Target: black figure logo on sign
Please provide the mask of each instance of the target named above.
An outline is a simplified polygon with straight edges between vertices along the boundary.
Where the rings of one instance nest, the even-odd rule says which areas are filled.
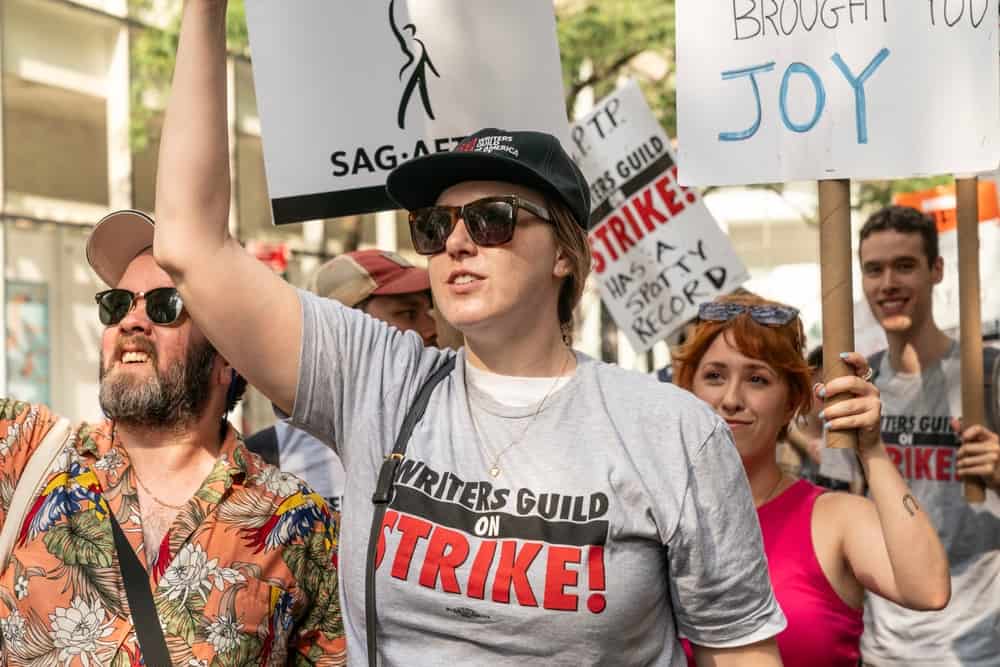
[[[394,8],[396,0],[390,0],[389,9],[389,19],[390,25],[403,53],[408,58],[398,73],[400,81],[409,69],[409,77],[404,89],[397,112],[397,121],[400,129],[405,129],[405,120],[407,108],[414,92],[419,86],[420,96],[425,110],[430,119],[435,119],[427,87],[427,67],[436,76],[440,78],[439,73],[430,59],[424,42],[416,37],[417,28],[410,22],[401,29],[397,26]]]

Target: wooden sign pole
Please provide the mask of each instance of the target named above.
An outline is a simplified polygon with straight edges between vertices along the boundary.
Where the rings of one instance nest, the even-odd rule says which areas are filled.
[[[818,187],[820,218],[820,235],[824,382],[828,382],[835,378],[852,374],[853,370],[840,357],[840,352],[854,351],[854,332],[852,286],[852,266],[850,204],[850,180],[845,179],[819,181]],[[826,438],[827,446],[838,448],[857,448],[857,431],[829,431]],[[847,396],[827,396],[825,404],[830,405],[847,398]]]
[[[960,317],[960,343],[962,398],[962,423],[963,429],[973,425],[984,425],[984,389],[980,291],[978,179],[974,176],[956,178],[956,192]],[[965,499],[971,503],[982,503],[985,499],[985,486],[980,478],[965,478],[963,485]]]

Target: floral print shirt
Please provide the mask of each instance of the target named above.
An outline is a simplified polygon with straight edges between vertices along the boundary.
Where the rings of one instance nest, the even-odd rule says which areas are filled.
[[[190,667],[235,667],[245,665],[345,665],[343,626],[338,603],[335,520],[322,499],[296,477],[282,473],[247,450],[236,431],[229,427],[219,460],[194,497],[179,512],[151,564],[146,560],[135,480],[127,452],[113,434],[113,425],[107,420],[99,424],[79,426],[70,445],[57,458],[47,482],[25,517],[8,567],[0,576],[0,629],[3,641],[0,664],[46,667],[134,666],[142,660],[117,560],[109,515],[112,511],[150,576],[153,596],[173,664]],[[45,407],[0,399],[0,523],[4,520],[22,470],[56,419]]]

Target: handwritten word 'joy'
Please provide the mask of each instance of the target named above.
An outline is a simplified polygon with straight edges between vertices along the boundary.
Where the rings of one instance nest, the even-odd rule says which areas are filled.
[[[826,107],[826,88],[822,79],[815,69],[802,62],[793,62],[786,69],[781,81],[779,93],[779,109],[782,122],[788,130],[798,133],[806,133],[812,130],[822,117]],[[867,105],[864,85],[890,55],[889,49],[883,47],[859,74],[854,74],[839,53],[834,53],[831,59],[854,91],[857,139],[858,144],[868,144]],[[719,141],[727,142],[744,141],[756,135],[762,124],[763,111],[758,76],[775,70],[775,61],[746,68],[722,72],[722,79],[727,81],[745,77],[749,78],[756,105],[756,115],[753,124],[748,128],[741,131],[720,132],[718,136]],[[815,104],[812,116],[804,122],[797,122],[791,118],[788,108],[789,86],[794,75],[805,76],[814,88]]]

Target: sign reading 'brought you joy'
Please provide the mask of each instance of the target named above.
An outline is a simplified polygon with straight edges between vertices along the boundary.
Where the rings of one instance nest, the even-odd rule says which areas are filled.
[[[976,172],[995,169],[1000,161],[1000,85],[998,81],[998,0],[735,0],[724,2],[677,0],[679,178],[686,185],[711,185],[849,178],[898,178],[927,174]]]

